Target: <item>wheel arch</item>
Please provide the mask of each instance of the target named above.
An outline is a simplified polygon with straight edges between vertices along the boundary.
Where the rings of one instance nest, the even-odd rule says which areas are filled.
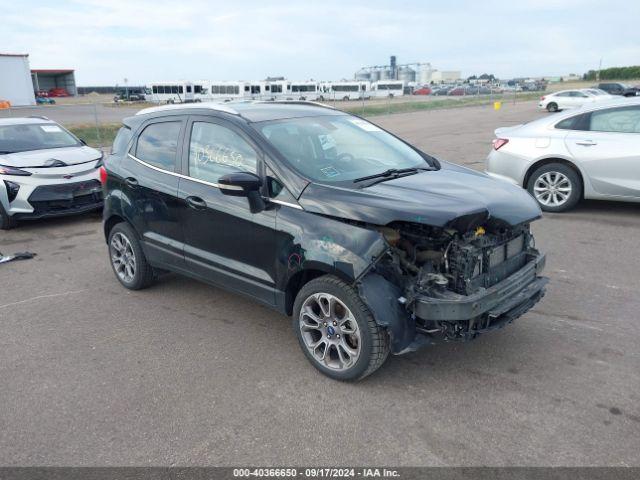
[[[310,281],[325,275],[332,275],[348,283],[353,283],[354,279],[349,277],[343,272],[324,264],[314,262],[314,265],[300,270],[291,275],[286,283],[284,301],[284,308],[287,315],[293,315],[293,308],[298,292]]]
[[[128,223],[124,218],[116,214],[109,217],[104,223],[104,230],[105,240],[108,242],[110,232],[116,225],[123,222]]]
[[[585,186],[585,181],[583,173],[575,163],[565,158],[557,157],[550,157],[548,158],[543,158],[536,161],[529,166],[524,177],[522,186],[526,189],[529,181],[534,171],[539,168],[545,165],[556,163],[564,165],[574,170],[579,177],[582,185],[580,193],[581,198],[584,198]]]

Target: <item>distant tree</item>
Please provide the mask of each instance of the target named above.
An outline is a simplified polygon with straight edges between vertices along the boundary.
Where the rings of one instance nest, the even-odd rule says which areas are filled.
[[[640,66],[627,66],[625,67],[613,67],[600,70],[600,80],[623,80],[640,79]],[[583,75],[583,79],[591,81],[596,80],[598,71],[590,70]]]

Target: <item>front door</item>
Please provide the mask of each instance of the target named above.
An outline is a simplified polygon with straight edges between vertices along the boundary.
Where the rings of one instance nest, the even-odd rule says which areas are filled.
[[[583,168],[596,192],[604,195],[640,198],[640,106],[628,106],[599,110],[586,114],[586,118],[581,121],[584,131],[571,131],[565,139],[567,147]]]
[[[247,198],[224,195],[217,186],[218,178],[224,174],[241,171],[259,174],[261,169],[261,157],[258,149],[240,129],[221,119],[193,116],[188,123],[183,157],[183,176],[179,181],[178,195],[182,208],[181,220],[185,239],[184,255],[187,269],[203,279],[253,296],[271,305],[275,305],[275,211],[268,210],[255,214],[251,213]]]

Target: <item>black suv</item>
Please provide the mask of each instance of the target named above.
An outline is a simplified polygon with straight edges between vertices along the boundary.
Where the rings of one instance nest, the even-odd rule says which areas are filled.
[[[626,85],[626,84],[614,82],[607,83],[600,83],[596,88],[600,89],[605,91],[611,95],[620,95],[628,97],[636,96],[640,94],[640,90],[636,87],[631,87]]]
[[[161,272],[172,271],[247,295],[293,317],[293,327],[305,355],[318,370],[337,380],[361,379],[381,366],[389,353],[400,354],[440,341],[467,340],[505,325],[526,312],[543,296],[547,279],[539,276],[545,257],[536,250],[528,224],[542,215],[535,200],[519,187],[492,179],[484,174],[435,159],[364,119],[316,104],[243,102],[235,104],[205,104],[153,107],[124,120],[102,174],[105,191],[104,229],[111,263],[118,280],[128,289],[146,288]]]

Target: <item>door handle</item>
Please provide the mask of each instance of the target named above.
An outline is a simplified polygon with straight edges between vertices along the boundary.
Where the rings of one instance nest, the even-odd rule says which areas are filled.
[[[576,141],[577,146],[578,145],[585,146],[592,146],[597,145],[597,142],[590,140],[584,140],[582,141]]]
[[[139,185],[138,180],[132,177],[128,177],[125,179],[125,183],[130,187],[134,188],[138,186]]]
[[[205,201],[199,197],[194,196],[190,196],[186,198],[186,201],[189,207],[194,209],[197,210],[202,210],[207,208],[207,205]]]

